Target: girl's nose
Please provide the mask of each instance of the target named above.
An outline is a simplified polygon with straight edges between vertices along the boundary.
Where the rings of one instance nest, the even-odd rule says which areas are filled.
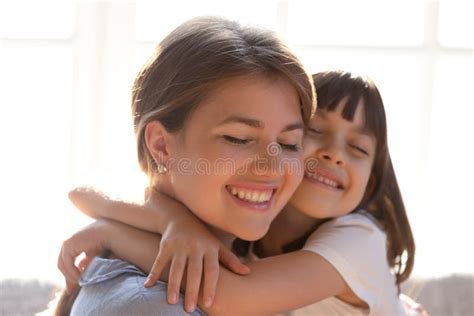
[[[339,166],[343,166],[344,165],[344,161],[343,156],[340,149],[339,149],[334,146],[329,147],[331,148],[324,148],[320,149],[319,156],[319,157],[322,161],[326,161],[327,163],[331,163],[335,164]]]

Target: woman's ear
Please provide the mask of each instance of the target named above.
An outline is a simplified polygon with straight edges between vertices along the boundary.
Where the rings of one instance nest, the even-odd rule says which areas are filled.
[[[166,163],[170,156],[169,152],[170,144],[172,136],[164,127],[160,122],[156,121],[151,121],[145,128],[145,141],[147,148],[154,160],[157,166],[166,166]]]

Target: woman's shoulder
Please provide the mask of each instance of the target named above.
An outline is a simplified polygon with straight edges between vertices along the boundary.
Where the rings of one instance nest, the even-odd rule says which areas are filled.
[[[167,284],[163,282],[159,281],[152,288],[145,288],[143,284],[146,278],[146,274],[126,261],[111,259],[95,258],[87,269],[81,279],[81,290],[73,306],[72,315],[183,315],[189,315],[184,311],[182,295],[179,302],[175,305],[171,305],[167,303]],[[198,310],[190,315],[203,315],[202,311]]]

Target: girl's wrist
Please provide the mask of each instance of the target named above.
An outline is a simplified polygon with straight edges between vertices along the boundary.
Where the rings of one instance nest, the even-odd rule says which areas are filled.
[[[105,249],[113,251],[114,247],[114,241],[118,239],[113,237],[115,233],[116,235],[119,230],[116,224],[111,221],[107,219],[101,219],[97,221],[99,224],[97,232],[97,237],[100,241],[102,248]]]

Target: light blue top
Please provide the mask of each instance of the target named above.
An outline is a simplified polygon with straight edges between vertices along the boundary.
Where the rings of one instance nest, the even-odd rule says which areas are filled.
[[[175,305],[168,304],[166,299],[167,295],[167,284],[163,282],[159,281],[151,288],[145,288],[144,285],[147,275],[136,267],[125,261],[114,259],[106,259],[97,257],[92,261],[83,274],[79,283],[82,286],[80,292],[76,299],[71,312],[71,316],[98,315],[104,316],[111,315],[117,316],[124,315],[156,315],[177,316],[192,315],[194,316],[205,315],[201,310],[197,309],[191,314],[186,313],[183,307],[184,298],[182,294],[180,295],[179,302]]]

